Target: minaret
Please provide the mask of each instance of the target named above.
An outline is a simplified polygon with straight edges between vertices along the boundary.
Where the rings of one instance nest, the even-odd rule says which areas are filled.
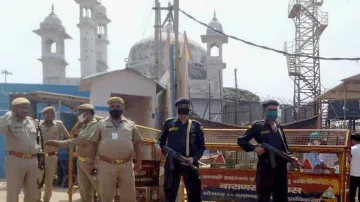
[[[215,92],[212,95],[213,98],[220,98],[220,94],[218,92],[223,90],[222,88],[223,84],[222,77],[222,70],[226,68],[226,63],[223,63],[222,54],[222,45],[228,42],[228,37],[215,31],[211,28],[207,28],[206,35],[201,35],[202,42],[207,44],[207,54],[206,58],[205,67],[207,70],[207,79],[210,83],[210,88],[211,92]],[[220,22],[218,21],[216,16],[216,12],[214,10],[214,15],[212,21],[208,25],[222,32],[223,32],[222,26]],[[221,80],[219,82],[219,72]],[[221,92],[221,95],[223,95],[223,92]],[[219,90],[219,86],[221,86],[220,88]]]
[[[72,39],[66,32],[64,27],[61,21],[54,12],[54,6],[52,5],[51,13],[40,23],[40,29],[32,31],[41,37],[42,45],[42,57],[38,60],[43,63],[43,84],[66,84],[66,67],[68,64],[65,59],[65,45],[64,43],[65,39]]]
[[[98,72],[106,72],[108,68],[108,57],[107,48],[109,43],[108,38],[108,29],[107,24],[108,24],[112,21],[107,17],[106,10],[106,9],[104,5],[100,3],[99,5],[95,7],[95,13],[96,33],[96,46],[95,50],[96,50],[97,71]]]
[[[81,74],[81,78],[93,74],[97,72],[96,53],[96,33],[95,12],[95,8],[101,3],[96,0],[75,0],[76,3],[79,4],[80,13],[79,24],[77,24],[80,30],[80,52]]]

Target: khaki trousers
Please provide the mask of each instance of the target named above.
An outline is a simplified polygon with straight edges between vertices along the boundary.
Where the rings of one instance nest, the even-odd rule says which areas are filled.
[[[24,194],[24,202],[36,202],[37,182],[36,183],[37,177],[37,157],[29,159],[21,158],[10,155],[6,157],[5,164],[5,172],[7,184],[7,198],[6,202],[17,202],[19,201],[18,197],[21,191],[21,188],[23,188]]]
[[[117,164],[111,164],[100,160],[98,166],[98,176],[101,198],[101,202],[113,202],[114,197],[116,192],[116,187],[117,179],[119,179],[119,193],[121,202],[132,202],[136,201],[135,186],[135,180],[132,161],[129,161],[123,164],[115,165]]]
[[[94,188],[98,194],[99,193],[98,184],[95,180],[94,176],[91,175],[92,168],[89,166],[88,162],[84,162],[79,160],[77,160],[77,176],[79,189],[82,202],[91,202],[92,200],[93,193],[92,193]]]
[[[52,195],[53,183],[57,169],[57,161],[58,159],[56,155],[51,156],[45,157],[45,173],[44,188],[44,192],[43,201],[45,202],[49,202]],[[37,200],[40,201],[41,199],[41,189],[39,189],[37,193]],[[43,172],[41,172],[37,175],[41,175],[38,178],[39,183],[41,181],[43,176]]]

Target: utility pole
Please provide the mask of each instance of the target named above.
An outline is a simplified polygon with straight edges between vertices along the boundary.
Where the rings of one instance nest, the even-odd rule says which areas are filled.
[[[179,0],[174,0],[174,26],[173,24],[175,39],[175,78],[176,83],[175,85],[176,93],[176,97],[179,98],[180,92],[180,78],[179,59],[179,41],[178,37],[179,31]]]
[[[223,71],[219,70],[219,88],[220,104],[220,114],[221,122],[223,122],[222,118],[223,119],[222,115],[224,114],[222,114],[223,108],[222,89],[223,91],[222,86],[222,72]]]
[[[7,83],[7,77],[8,75],[12,75],[12,73],[6,70],[2,70],[2,73],[0,74],[4,75],[5,79],[5,83]]]
[[[208,113],[209,117],[210,122],[211,120],[211,85],[209,81],[208,88],[208,101],[209,111]]]
[[[161,41],[160,37],[161,27],[161,20],[160,15],[161,11],[160,8],[160,4],[159,0],[155,0],[155,14],[154,37],[154,56],[155,62],[153,75],[153,79],[157,80],[158,82],[159,78],[160,72],[159,70],[160,66],[160,45]]]
[[[238,109],[237,111],[238,103],[238,98],[239,100],[238,96],[238,92],[237,77],[237,68],[234,69],[235,79],[235,88],[236,92],[235,105],[235,117],[234,121],[235,119],[235,124],[237,124],[237,118],[238,112],[237,114]]]

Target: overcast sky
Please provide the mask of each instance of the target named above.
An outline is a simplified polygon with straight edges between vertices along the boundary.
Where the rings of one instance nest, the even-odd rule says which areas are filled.
[[[37,29],[40,22],[51,12],[51,4],[55,4],[55,12],[60,18],[68,33],[74,39],[66,41],[65,54],[69,65],[66,72],[68,77],[80,77],[79,46],[79,30],[76,25],[78,23],[79,13],[78,5],[72,0],[17,0],[15,1],[2,1],[0,9],[0,19],[2,27],[0,34],[0,51],[1,69],[5,69],[13,73],[7,80],[12,83],[42,83],[42,64],[37,60],[41,55],[41,42],[39,37],[31,31]],[[288,6],[288,0],[186,0],[180,0],[180,7],[198,19],[204,22],[210,22],[215,8],[218,20],[222,23],[224,32],[252,42],[283,50],[284,41],[293,41],[295,34],[295,27],[293,21],[287,18]],[[287,74],[287,67],[285,57],[280,54],[257,48],[230,39],[228,44],[224,45],[223,56],[228,68],[224,69],[224,87],[234,87],[234,68],[238,67],[238,82],[239,88],[249,90],[263,97],[270,95],[290,100],[293,94],[293,83]],[[110,70],[121,69],[125,67],[125,60],[132,45],[144,37],[153,34],[154,12],[150,12],[153,5],[153,0],[101,0],[107,8],[108,17],[113,21],[108,25],[110,45],[108,50]],[[360,0],[327,0],[322,7],[322,11],[329,12],[329,25],[321,37],[320,44],[321,57],[360,57]],[[325,88],[330,88],[336,85],[344,78],[360,72],[360,67],[357,62],[339,61],[321,61],[321,69],[322,83]],[[201,44],[200,35],[205,33],[206,28],[181,14],[180,15],[180,32],[186,30],[189,37]],[[163,6],[167,6],[168,1],[159,0]],[[162,14],[163,20],[166,13]]]

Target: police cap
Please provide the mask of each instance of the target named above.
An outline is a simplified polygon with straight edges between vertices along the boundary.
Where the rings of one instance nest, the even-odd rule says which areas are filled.
[[[77,109],[77,111],[82,110],[94,110],[94,106],[91,104],[81,104],[83,105],[79,105]]]
[[[44,113],[48,111],[52,111],[55,112],[55,108],[52,106],[47,106],[49,107],[45,107],[41,112],[42,113]]]
[[[30,101],[27,99],[23,97],[17,97],[19,98],[15,98],[12,102],[12,104],[11,102],[12,106],[14,106],[24,104],[30,105]]]
[[[119,97],[112,97],[107,100],[107,104],[110,105],[114,103],[119,103],[123,105],[125,104],[123,99]]]
[[[263,109],[264,108],[270,106],[279,106],[279,103],[277,101],[273,100],[266,100],[268,101],[264,101],[262,104]]]
[[[314,132],[310,134],[309,139],[312,140],[321,139],[321,134],[318,132]]]
[[[179,98],[179,99],[175,101],[175,107],[178,107],[180,105],[190,105],[191,102],[189,98],[185,97],[181,98]]]

